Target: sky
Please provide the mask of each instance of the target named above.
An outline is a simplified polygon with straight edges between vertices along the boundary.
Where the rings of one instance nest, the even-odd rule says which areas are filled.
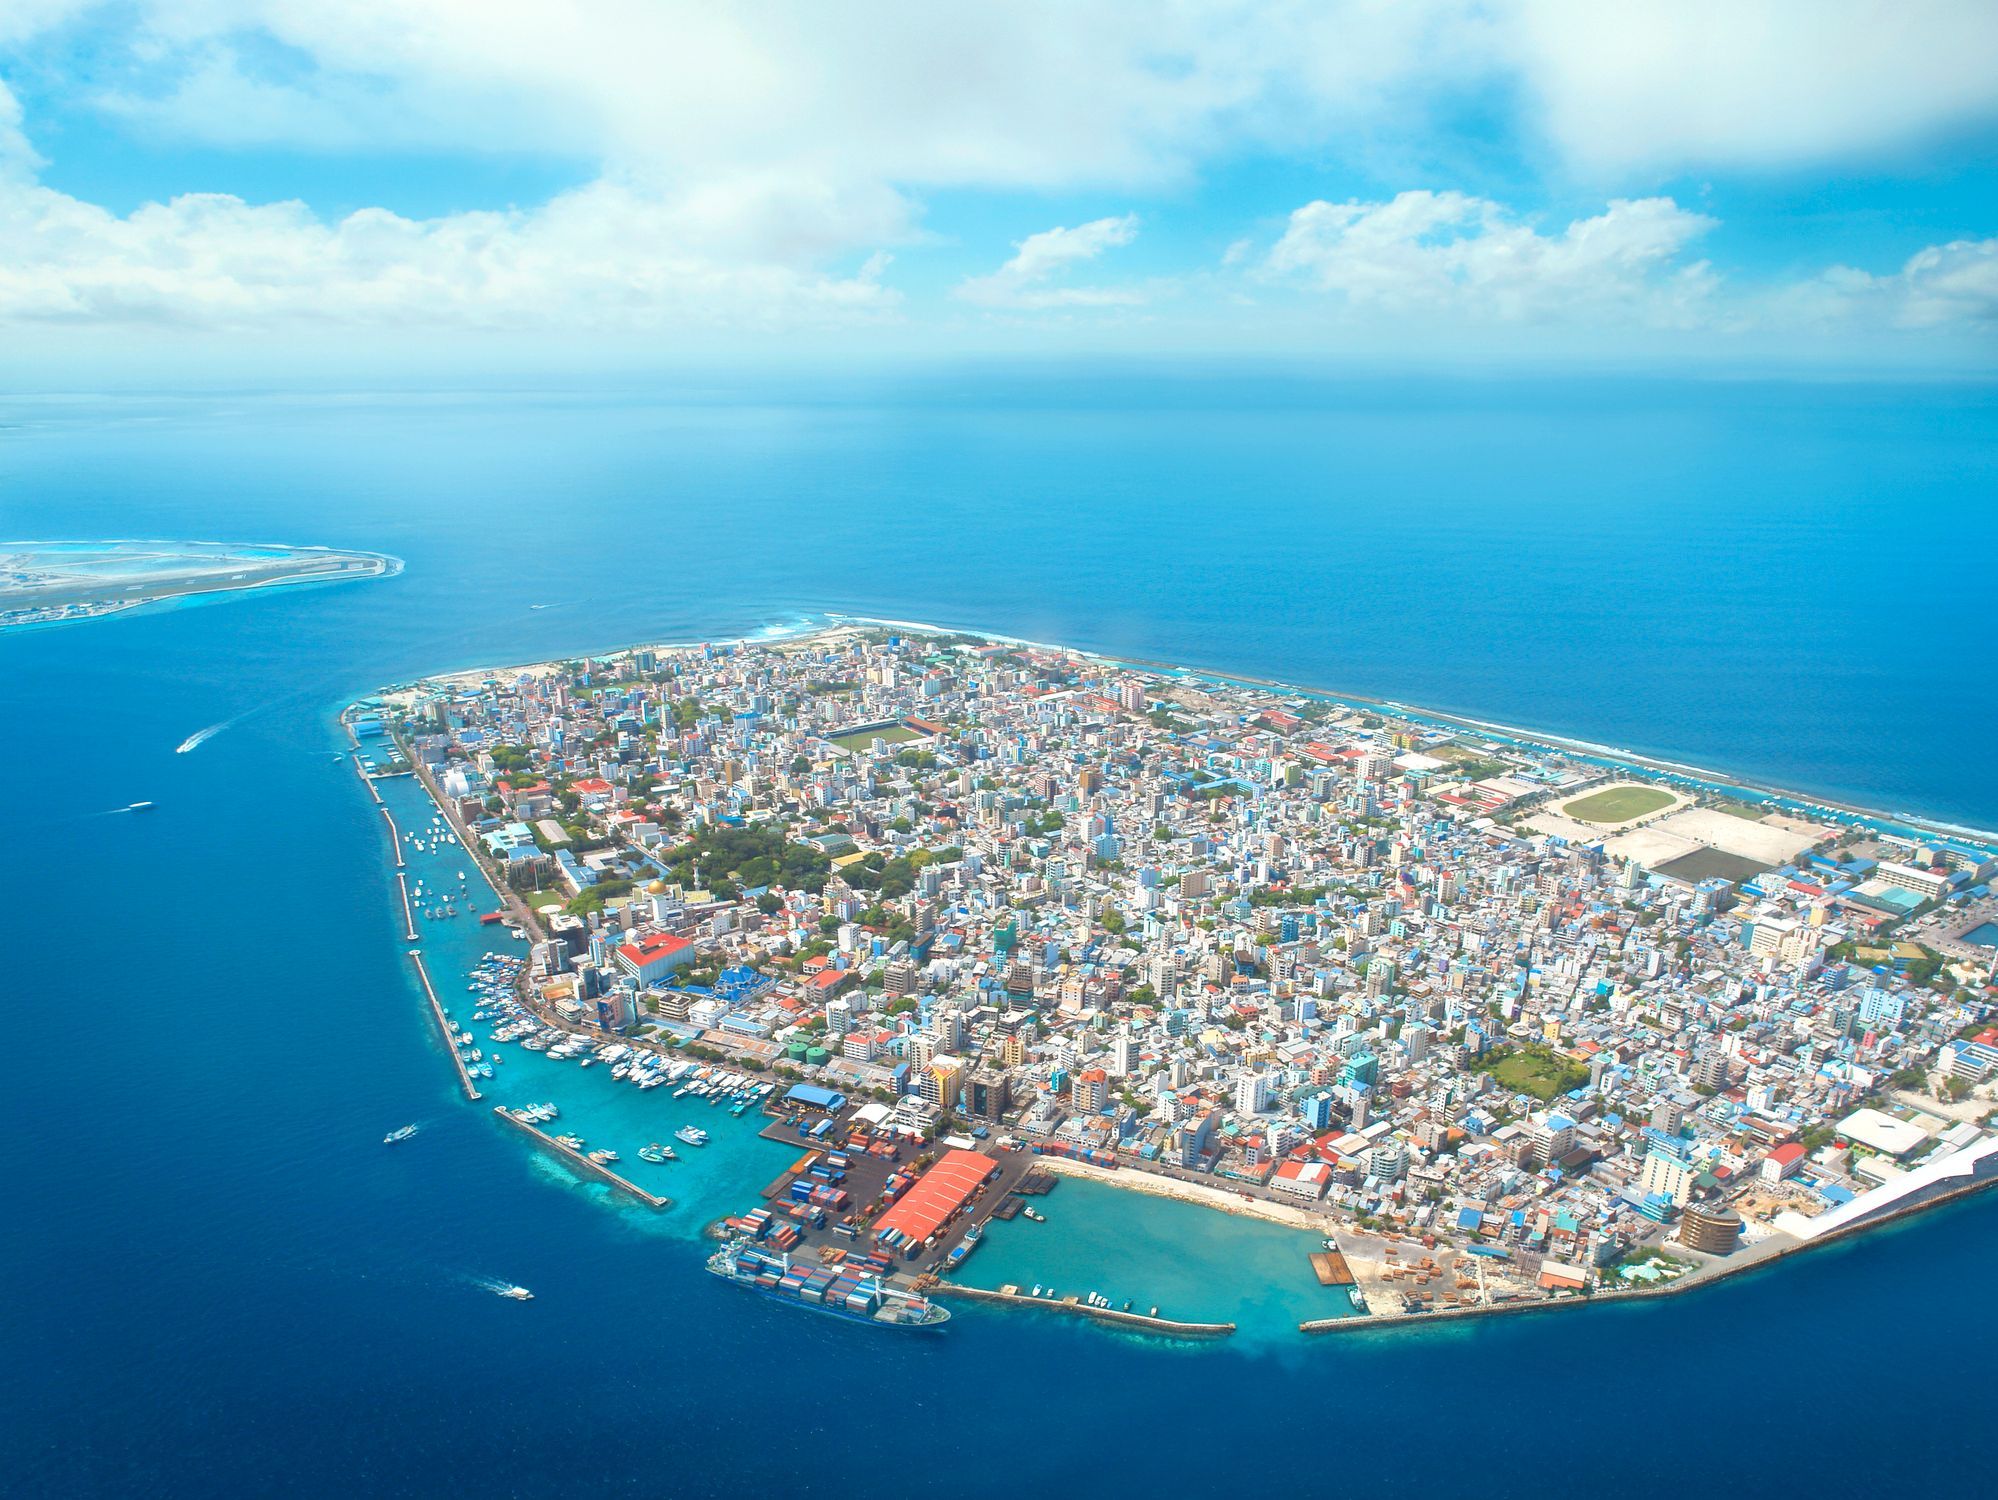
[[[571,0],[0,0],[0,376],[16,386],[138,369],[195,372],[284,364],[645,364],[704,358],[1068,355],[1277,357],[1351,364],[1745,367],[1986,374],[1998,353],[1998,12],[1993,0],[1341,0],[1202,3]]]

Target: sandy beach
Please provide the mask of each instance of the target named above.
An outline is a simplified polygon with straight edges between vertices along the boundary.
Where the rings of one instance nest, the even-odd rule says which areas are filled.
[[[1108,1169],[1067,1158],[1049,1155],[1039,1158],[1039,1164],[1052,1174],[1094,1180],[1111,1186],[1191,1203],[1230,1214],[1255,1218],[1321,1235],[1329,1234],[1336,1225],[1326,1216],[1298,1207],[1245,1198],[1225,1189],[1181,1182],[1137,1169]]]

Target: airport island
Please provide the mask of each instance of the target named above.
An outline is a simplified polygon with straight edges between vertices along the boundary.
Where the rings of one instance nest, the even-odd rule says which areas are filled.
[[[400,560],[385,555],[312,546],[176,541],[47,541],[0,542],[0,630],[95,620],[177,600],[231,592],[384,577],[400,571]]]
[[[939,1327],[950,1298],[1040,1304],[1161,1335],[1215,1337],[1231,1325],[1173,1321],[1148,1306],[978,1281],[975,1253],[989,1220],[1025,1214],[1063,1178],[1082,1177],[1310,1230],[1318,1279],[1350,1300],[1305,1331],[1337,1332],[1676,1293],[1956,1198],[1997,1180],[1998,916],[1992,839],[1379,702],[927,627],[855,623],[765,641],[629,649],[587,658],[441,676],[383,691],[346,712],[355,763],[395,842],[401,919],[430,1009],[469,1100],[509,1045],[593,1066],[638,1089],[705,1097],[796,1153],[775,1181],[742,1183],[743,1209],[712,1226],[714,1274],[772,1296],[884,1326]],[[476,1037],[440,998],[419,946],[435,921],[481,922],[520,939],[518,955],[488,953],[465,978],[486,1035]],[[565,1165],[654,1210],[672,1201],[609,1152],[557,1131],[555,1103],[495,1112]],[[400,868],[410,842],[474,859],[488,889],[427,890]],[[424,789],[426,828],[398,828],[380,785],[407,776]],[[677,1155],[654,1141],[641,1173]]]

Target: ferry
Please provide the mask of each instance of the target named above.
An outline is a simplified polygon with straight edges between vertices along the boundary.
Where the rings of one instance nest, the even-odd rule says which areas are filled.
[[[509,1300],[522,1301],[533,1300],[533,1293],[524,1287],[516,1285],[510,1285],[500,1288],[496,1288],[496,1294]]]
[[[415,1124],[409,1124],[389,1132],[384,1138],[384,1145],[393,1145],[414,1137],[418,1132],[420,1127]]]
[[[709,1136],[707,1132],[696,1127],[690,1126],[683,1126],[674,1133],[676,1138],[689,1145],[699,1147],[708,1144]]]
[[[950,1311],[876,1270],[853,1265],[812,1268],[793,1266],[789,1256],[775,1256],[740,1238],[719,1249],[707,1262],[709,1273],[777,1300],[869,1325],[913,1329],[937,1328],[949,1320]]]
[[[984,1226],[980,1224],[974,1226],[967,1232],[962,1241],[950,1251],[947,1257],[947,1268],[956,1269],[978,1246],[982,1239]]]

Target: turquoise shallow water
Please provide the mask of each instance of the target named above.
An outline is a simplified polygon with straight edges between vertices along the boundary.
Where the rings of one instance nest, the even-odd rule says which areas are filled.
[[[1259,1347],[1292,1342],[1301,1320],[1344,1316],[1352,1311],[1345,1289],[1320,1287],[1307,1259],[1323,1238],[1274,1224],[1090,1181],[1067,1179],[1037,1204],[1046,1223],[1021,1218],[992,1224],[960,1276],[970,1284],[994,1288],[1012,1283],[1029,1292],[1036,1283],[1061,1295],[1103,1294],[1119,1307],[1129,1299],[1134,1310],[1192,1322],[1235,1322],[1242,1345]]]
[[[611,1203],[459,1097],[405,958],[382,822],[337,749],[336,706],[388,680],[643,640],[736,637],[822,610],[941,621],[1422,702],[1972,823],[1998,822],[1977,749],[1998,740],[1998,672],[1977,611],[1998,546],[1998,420],[1986,388],[1305,386],[1245,377],[1160,384],[1069,376],[740,396],[33,402],[0,411],[0,536],[240,536],[381,550],[409,564],[386,581],[220,598],[111,621],[0,636],[0,774],[11,795],[0,894],[8,914],[5,1214],[0,1214],[0,1472],[24,1495],[853,1495],[890,1487],[998,1497],[1043,1474],[1105,1496],[1229,1487],[1425,1487],[1497,1497],[1682,1496],[1691,1471],[1777,1494],[1973,1493],[1986,1466],[1983,1352],[1998,1336],[1982,1287],[1998,1201],[1978,1202],[1666,1305],[1309,1342],[1275,1336],[1317,1289],[1286,1232],[1071,1182],[1048,1199],[1049,1225],[1003,1225],[967,1269],[1227,1315],[1228,1289],[1271,1279],[1271,1305],[1239,1296],[1240,1339],[1188,1349],[1067,1320],[964,1307],[939,1337],[889,1336],[744,1295],[702,1274],[701,1223],[750,1201],[785,1153],[699,1105],[716,1144],[658,1172],[677,1206],[661,1216]],[[498,1092],[557,1099],[567,1126],[625,1155],[673,1123],[670,1103],[512,1050]],[[1679,1415],[1724,1399],[1753,1423],[1708,1425],[1665,1456],[1624,1440],[1665,1401]],[[934,1466],[932,1439],[972,1412],[1017,1439]],[[468,923],[424,935],[440,985],[493,940]],[[1553,1394],[1555,1438],[1503,1397],[1528,1378]],[[1863,1421],[1823,1423],[1849,1394],[1864,1374]],[[530,1305],[492,1297],[489,1278],[534,1287]],[[1196,1426],[1181,1415],[1187,1390],[1213,1397]],[[416,1119],[419,1138],[386,1150],[383,1132]]]

